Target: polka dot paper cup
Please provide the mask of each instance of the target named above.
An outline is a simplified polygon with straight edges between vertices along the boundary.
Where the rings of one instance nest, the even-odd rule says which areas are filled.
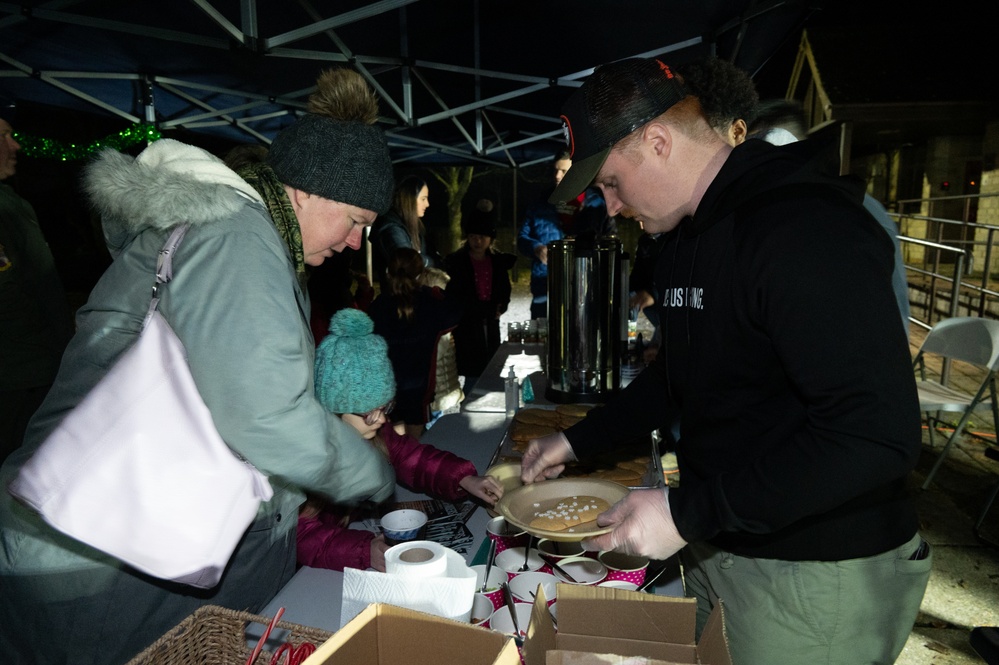
[[[509,580],[508,573],[495,565],[489,570],[489,579],[485,591],[481,591],[483,579],[486,569],[485,565],[470,566],[477,576],[476,587],[476,595],[481,595],[489,598],[493,606],[493,610],[497,609],[504,604],[502,588],[502,584]]]
[[[486,531],[489,538],[496,543],[496,551],[497,555],[505,550],[515,547],[522,547],[527,545],[529,540],[529,536],[527,532],[508,524],[503,516],[498,516],[491,519],[487,524]]]
[[[546,559],[558,561],[568,557],[573,557],[584,556],[585,552],[582,547],[579,541],[562,542],[550,540],[546,538],[542,538],[537,543],[537,548],[541,556]]]
[[[608,551],[599,553],[598,559],[608,570],[605,581],[623,580],[639,586],[644,582],[650,558],[639,556],[635,556],[617,552]]]

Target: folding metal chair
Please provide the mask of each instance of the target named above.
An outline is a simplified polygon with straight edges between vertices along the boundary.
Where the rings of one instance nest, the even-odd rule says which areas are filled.
[[[999,479],[997,479],[990,490],[974,526],[974,531],[977,538],[981,541],[999,548],[999,543],[984,536],[981,528],[999,493]],[[985,450],[985,456],[994,460],[999,461],[999,448],[990,447]]]
[[[999,321],[973,317],[953,317],[940,322],[930,330],[914,359],[914,368],[920,372],[917,380],[920,408],[926,415],[930,446],[934,448],[934,436],[939,424],[945,423],[939,416],[940,412],[961,413],[960,418],[921,487],[927,488],[944,460],[951,446],[963,432],[976,407],[988,397],[991,403],[994,428],[999,429],[999,401],[996,389],[996,372],[999,367]],[[954,385],[954,381],[948,380],[948,361],[960,361],[971,365],[981,372],[982,378],[972,392]],[[940,381],[927,379],[927,360],[935,356],[940,360],[942,368]]]

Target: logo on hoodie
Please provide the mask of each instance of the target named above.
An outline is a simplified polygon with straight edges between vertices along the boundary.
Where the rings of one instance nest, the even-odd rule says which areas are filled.
[[[663,301],[663,307],[668,308],[678,308],[687,307],[694,309],[703,310],[703,303],[704,289],[700,287],[676,287],[666,291]]]

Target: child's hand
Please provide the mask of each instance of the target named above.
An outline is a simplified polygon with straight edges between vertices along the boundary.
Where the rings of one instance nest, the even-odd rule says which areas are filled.
[[[379,572],[385,572],[386,568],[385,557],[385,553],[390,546],[385,540],[384,534],[380,534],[371,541],[370,548],[370,567]]]
[[[463,477],[459,483],[460,487],[470,494],[480,499],[489,506],[493,506],[503,495],[503,486],[494,478],[490,476],[470,476]]]

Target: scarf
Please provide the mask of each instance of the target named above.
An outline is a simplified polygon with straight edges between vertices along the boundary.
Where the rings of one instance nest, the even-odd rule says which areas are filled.
[[[258,162],[240,168],[237,173],[259,193],[280,236],[290,251],[294,264],[296,276],[303,292],[307,290],[308,275],[305,262],[300,226],[284,187],[270,166],[263,162]]]

